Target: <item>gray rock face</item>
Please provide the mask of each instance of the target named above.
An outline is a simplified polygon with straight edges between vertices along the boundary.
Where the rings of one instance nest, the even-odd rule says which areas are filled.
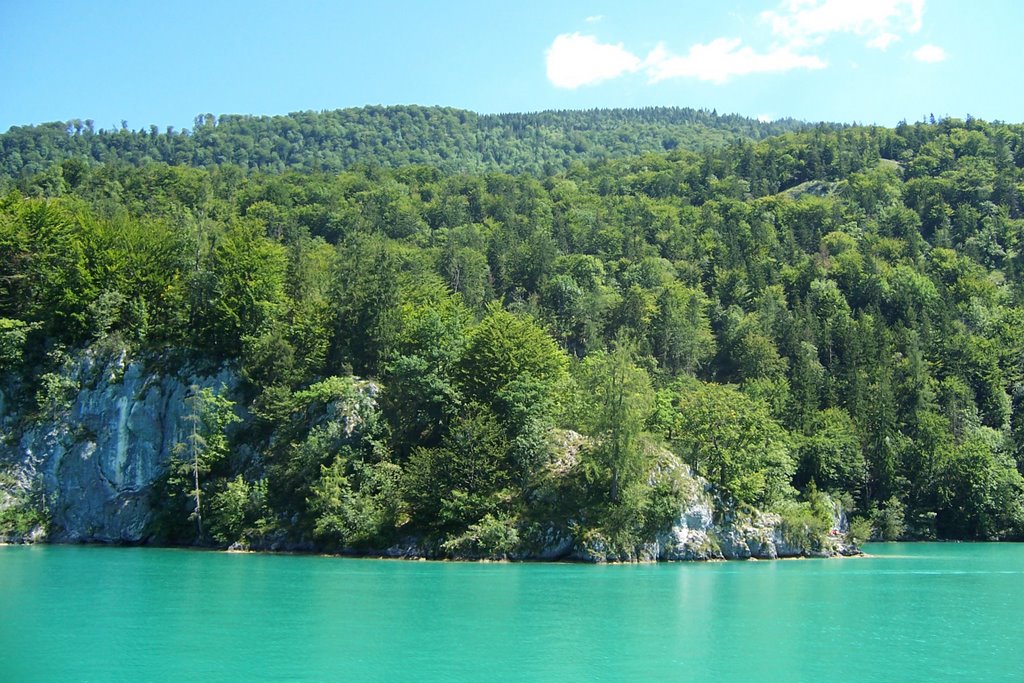
[[[757,512],[747,516],[727,515],[725,521],[716,529],[722,554],[725,559],[775,559],[779,557],[797,556],[803,553],[786,545],[781,528],[781,517],[775,514]]]
[[[721,558],[718,540],[714,532],[713,514],[714,510],[709,496],[704,495],[690,501],[688,505],[681,510],[678,518],[669,530],[658,537],[659,549],[658,559],[676,561],[708,560]]]
[[[143,542],[151,516],[150,499],[153,483],[166,472],[175,444],[183,439],[185,400],[191,385],[234,391],[238,379],[226,369],[211,376],[157,374],[144,368],[140,362],[129,361],[123,353],[114,357],[87,352],[81,356],[69,374],[79,388],[69,407],[33,424],[0,410],[0,424],[22,424],[19,437],[0,444],[0,459],[13,471],[20,486],[41,488],[52,518],[52,541]],[[14,404],[8,397],[3,408]]]
[[[857,549],[844,545],[842,538],[848,529],[846,517],[840,506],[836,506],[832,528],[819,549],[811,549],[791,544],[785,537],[781,515],[755,510],[742,514],[728,509],[716,523],[710,501],[706,495],[704,501],[697,501],[682,512],[662,543],[660,559],[667,560],[748,559],[773,559],[789,557],[824,557],[857,553]]]

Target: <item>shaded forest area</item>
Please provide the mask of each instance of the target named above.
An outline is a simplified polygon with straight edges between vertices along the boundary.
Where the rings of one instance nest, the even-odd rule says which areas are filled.
[[[679,493],[670,477],[650,478],[666,449],[710,481],[720,501],[820,518],[819,492],[828,492],[877,537],[1004,539],[1024,534],[1024,299],[1021,204],[1024,126],[951,119],[895,127],[803,127],[754,141],[778,130],[736,118],[696,152],[682,139],[671,150],[642,116],[605,112],[567,157],[566,138],[535,145],[565,114],[483,117],[456,111],[408,109],[414,125],[398,124],[357,145],[334,141],[328,129],[314,146],[306,119],[222,117],[187,134],[53,131],[53,145],[28,161],[25,140],[50,140],[44,129],[14,129],[3,137],[7,192],[0,201],[0,368],[37,385],[39,416],[60,409],[60,364],[85,344],[125,347],[163,363],[170,351],[213,363],[231,362],[245,379],[246,428],[231,428],[235,406],[213,392],[195,395],[196,437],[168,482],[166,537],[186,541],[196,533],[187,515],[208,504],[206,533],[225,543],[286,527],[330,547],[378,547],[414,532],[446,548],[504,554],[552,520],[626,547],[672,518]],[[578,438],[579,461],[569,477],[548,477],[566,443]],[[360,419],[332,421],[332,409]]]

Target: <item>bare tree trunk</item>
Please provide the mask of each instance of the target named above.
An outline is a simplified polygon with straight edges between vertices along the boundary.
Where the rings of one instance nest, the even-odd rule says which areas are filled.
[[[201,540],[203,533],[202,529],[201,506],[201,498],[199,476],[199,451],[197,445],[197,425],[195,420],[192,421],[192,439],[194,486],[195,512],[197,527],[197,540]]]

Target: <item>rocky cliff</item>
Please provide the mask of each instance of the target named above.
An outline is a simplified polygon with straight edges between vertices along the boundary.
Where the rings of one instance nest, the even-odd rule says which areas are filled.
[[[125,353],[87,351],[77,357],[61,375],[62,390],[68,398],[42,406],[13,381],[0,394],[0,424],[6,437],[0,443],[0,471],[5,472],[7,505],[30,500],[45,507],[50,518],[48,540],[59,542],[114,542],[135,543],[145,541],[152,513],[151,502],[153,483],[165,472],[176,444],[182,440],[184,400],[192,385],[218,387],[232,392],[237,386],[236,376],[224,368],[208,374],[184,369],[177,373],[147,368],[142,361],[128,359]],[[38,529],[23,535],[39,537]]]

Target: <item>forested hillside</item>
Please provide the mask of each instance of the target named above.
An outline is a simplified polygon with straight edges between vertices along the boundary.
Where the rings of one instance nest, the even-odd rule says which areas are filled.
[[[246,382],[244,430],[231,427],[232,405],[214,392],[197,393],[195,413],[203,445],[202,482],[195,452],[166,483],[166,537],[191,542],[197,531],[188,518],[202,490],[212,535],[225,542],[286,527],[330,547],[377,547],[414,532],[450,549],[470,544],[505,553],[545,519],[626,547],[675,514],[672,478],[650,479],[664,447],[713,484],[713,494],[735,506],[780,510],[790,520],[821,521],[819,492],[829,492],[878,537],[1019,539],[1024,531],[1024,262],[1021,252],[1024,126],[951,119],[896,127],[815,128],[752,141],[772,129],[735,119],[728,143],[690,152],[691,140],[666,140],[664,122],[600,114],[591,133],[545,139],[559,117],[478,117],[459,111],[410,109],[388,114],[444,118],[451,137],[422,141],[403,123],[404,142],[336,140],[320,127],[349,116],[374,118],[376,111],[265,119],[230,117],[183,134],[17,129],[3,137],[5,172],[18,178],[0,202],[0,368],[37,387],[37,415],[61,409],[59,369],[70,351],[92,343],[164,359],[169,350],[212,363],[234,362]],[[380,406],[379,418],[342,426],[323,417],[327,404],[358,404],[371,396]],[[60,141],[34,158],[13,161],[23,139]],[[551,462],[552,449],[578,437],[578,462]],[[563,170],[541,177],[487,169],[535,170],[546,165]],[[563,465],[570,474],[553,480],[545,474]],[[601,158],[653,149],[662,151],[619,159]],[[336,170],[369,159],[380,165]]]
[[[475,173],[493,171],[548,173],[564,169],[571,159],[586,161],[681,149],[697,150],[727,143],[739,138],[756,139],[808,127],[792,119],[766,123],[739,116],[682,108],[615,109],[488,115],[450,108],[406,106],[295,113],[284,116],[197,115],[192,131],[152,126],[133,132],[124,121],[117,130],[98,129],[90,119],[13,128],[0,136],[0,178],[17,179],[43,171],[52,164],[75,156],[93,163],[123,162],[138,166],[152,161],[209,168],[226,163],[261,171],[278,172],[288,169],[335,172],[360,164],[391,167],[425,162],[446,172]]]

